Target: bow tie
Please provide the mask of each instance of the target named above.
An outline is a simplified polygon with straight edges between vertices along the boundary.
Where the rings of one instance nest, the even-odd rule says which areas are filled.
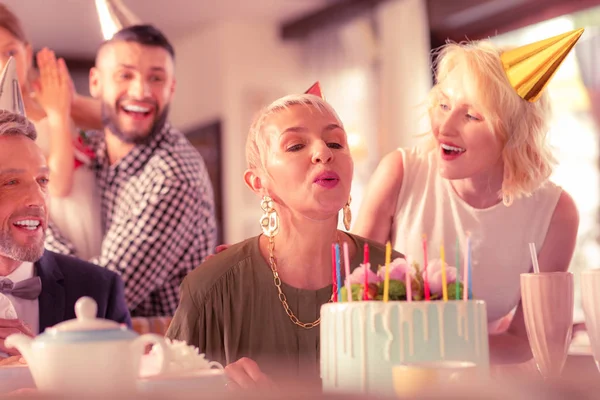
[[[42,287],[41,281],[40,277],[34,277],[15,283],[9,279],[5,278],[0,278],[0,293],[13,295],[13,296],[25,299],[32,300],[36,299],[40,295]]]

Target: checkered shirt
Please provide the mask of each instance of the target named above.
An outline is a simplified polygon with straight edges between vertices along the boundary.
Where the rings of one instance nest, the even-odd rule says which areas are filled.
[[[173,316],[179,302],[179,287],[184,277],[212,252],[216,244],[216,223],[214,213],[213,189],[202,157],[183,134],[167,124],[148,144],[137,146],[118,162],[111,166],[108,161],[103,132],[90,136],[92,145],[96,151],[96,175],[102,198],[102,218],[104,238],[100,257],[91,261],[120,273],[125,285],[125,294],[132,316]],[[45,248],[67,254],[73,254],[74,250],[53,226],[49,226]]]

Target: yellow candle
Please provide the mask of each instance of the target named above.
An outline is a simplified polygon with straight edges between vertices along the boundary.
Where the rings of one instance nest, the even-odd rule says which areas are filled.
[[[445,255],[443,243],[440,248],[441,258],[441,262],[442,284],[442,288],[443,300],[448,302],[447,283],[446,270],[445,259]]]
[[[389,241],[386,243],[385,264],[385,274],[384,285],[383,300],[384,302],[388,302],[389,298],[389,274],[391,259],[391,244]]]

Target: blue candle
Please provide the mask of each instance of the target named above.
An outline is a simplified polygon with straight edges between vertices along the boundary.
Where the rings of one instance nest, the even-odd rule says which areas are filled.
[[[468,254],[468,284],[469,282],[468,291],[468,298],[471,299],[473,298],[472,291],[473,282],[472,279],[472,275],[471,244],[471,240],[469,236],[467,241],[468,245],[468,250],[467,248]]]
[[[339,244],[335,245],[336,268],[337,282],[338,298],[338,302],[342,302],[341,290],[342,288],[341,270],[340,249]]]

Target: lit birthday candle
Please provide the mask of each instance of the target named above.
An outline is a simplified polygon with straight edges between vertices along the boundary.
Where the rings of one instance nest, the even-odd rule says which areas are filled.
[[[340,249],[339,244],[336,243],[335,248],[336,265],[337,287],[337,298],[338,302],[342,302],[341,293],[342,284],[341,277],[341,270]]]
[[[441,264],[442,286],[443,301],[448,301],[447,284],[446,268],[445,257],[444,244],[443,246],[443,242],[440,247]]]
[[[337,302],[337,288],[336,267],[336,247],[335,243],[332,243],[332,296],[332,300],[333,302]]]
[[[350,267],[349,250],[347,242],[344,242],[343,245],[344,260],[345,270],[345,284],[347,295],[347,300],[348,302],[352,302],[352,292],[350,278]]]
[[[368,243],[364,243],[364,256],[363,261],[365,270],[364,273],[364,283],[363,296],[363,300],[368,300],[368,288],[369,282],[368,273],[370,268],[369,253],[369,248]]]
[[[423,251],[424,265],[423,269],[424,291],[425,300],[427,301],[430,300],[430,292],[428,278],[428,270],[427,265],[428,267],[427,246],[427,238],[425,234],[423,234],[423,239],[422,243]]]
[[[410,302],[412,301],[412,284],[410,271],[412,267],[412,266],[409,260],[407,259],[408,268],[406,270],[405,275],[405,279],[406,293],[407,301]]]
[[[467,294],[468,292],[468,298],[472,300],[472,289],[473,285],[472,280],[472,255],[471,240],[470,235],[467,242],[468,246],[467,245],[468,252],[467,256],[468,260],[468,280],[469,284]]]
[[[386,243],[385,264],[385,276],[384,283],[383,300],[384,302],[388,302],[389,298],[389,278],[391,258],[391,244],[389,241]]]
[[[455,299],[458,300],[460,299],[459,282],[460,282],[459,277],[460,268],[459,267],[459,253],[460,249],[459,244],[459,240],[458,235],[456,239],[455,252],[455,261],[456,273],[455,286],[456,290],[455,291]]]
[[[463,280],[463,300],[468,300],[469,296],[469,290],[470,286],[468,268],[469,268],[470,248],[470,235],[467,231],[467,239],[466,244],[464,261]]]

